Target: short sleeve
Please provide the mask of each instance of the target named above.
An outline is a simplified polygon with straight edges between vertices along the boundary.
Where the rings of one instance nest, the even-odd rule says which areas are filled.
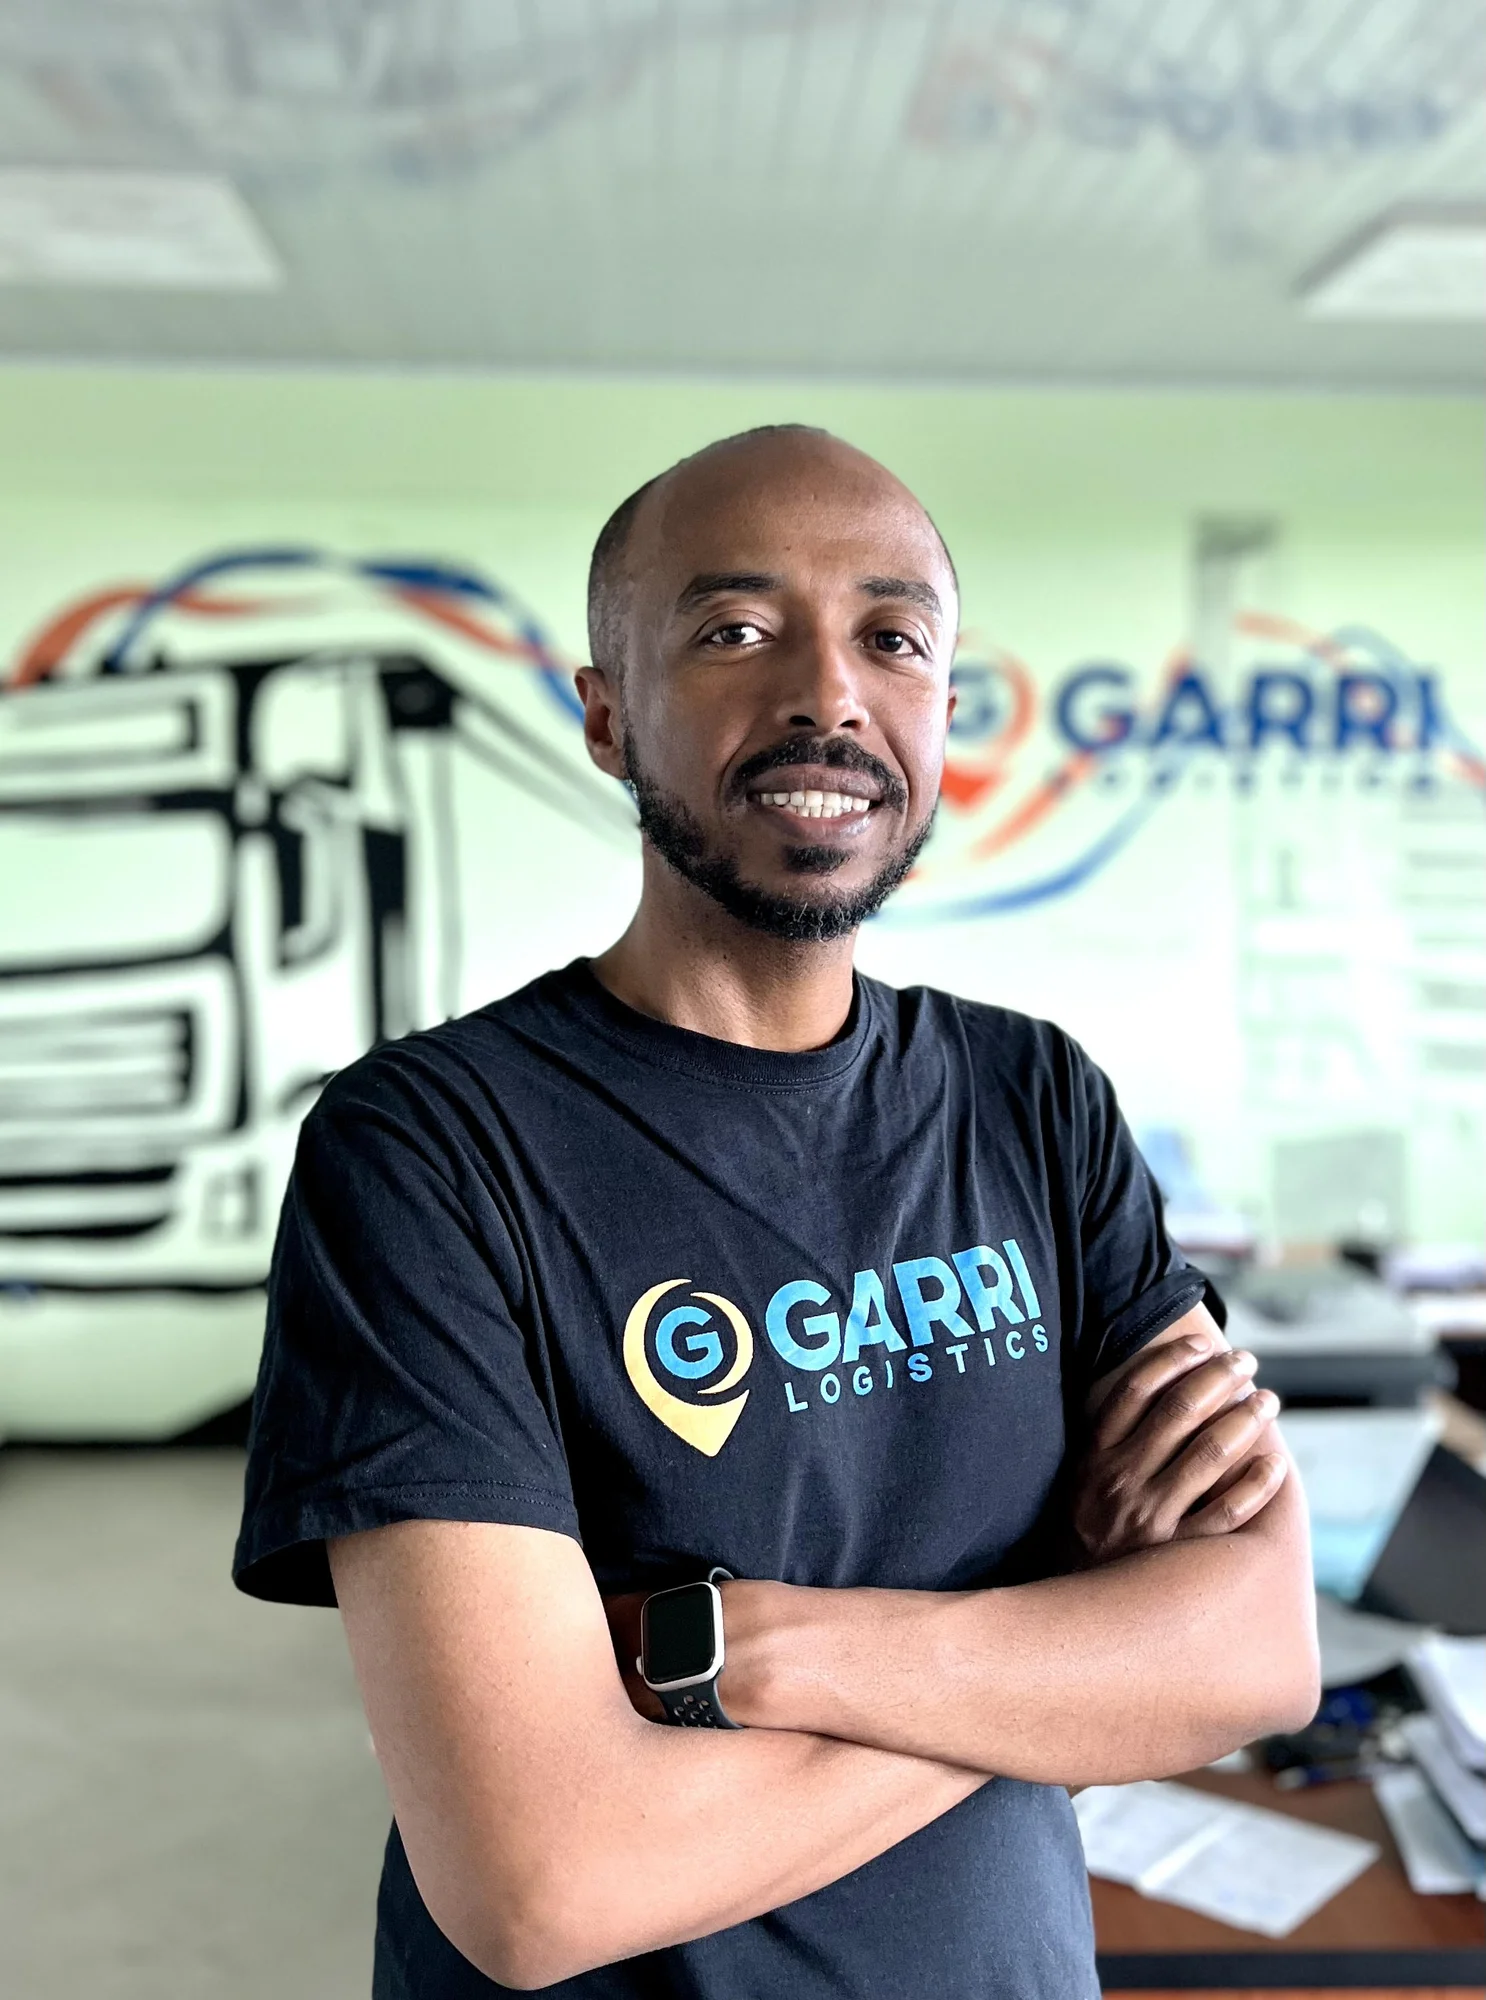
[[[1079,1192],[1082,1308],[1079,1341],[1082,1377],[1087,1384],[1116,1367],[1207,1296],[1221,1324],[1224,1308],[1203,1273],[1188,1264],[1166,1235],[1161,1194],[1121,1114],[1110,1079],[1080,1050],[1076,1051],[1082,1086],[1082,1177]]]
[[[302,1130],[282,1215],[269,1283],[266,1335],[250,1429],[244,1517],[232,1569],[239,1588],[262,1599],[333,1605],[325,1539],[406,1519],[427,1518],[508,1523],[578,1534],[577,1516],[540,1355],[520,1325],[521,1266],[494,1198],[422,1096],[420,1083],[376,1056],[336,1081]]]

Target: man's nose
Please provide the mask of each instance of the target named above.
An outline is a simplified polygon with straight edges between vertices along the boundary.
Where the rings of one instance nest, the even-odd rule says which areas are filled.
[[[860,731],[871,721],[861,682],[860,665],[853,648],[824,633],[813,634],[792,652],[780,692],[780,720],[787,728],[825,734],[839,730]]]

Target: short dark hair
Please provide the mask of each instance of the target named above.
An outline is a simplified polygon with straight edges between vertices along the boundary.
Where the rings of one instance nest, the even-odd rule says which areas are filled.
[[[626,597],[625,556],[635,520],[648,494],[667,477],[702,452],[689,455],[649,480],[624,499],[605,522],[594,545],[589,570],[586,604],[591,663],[617,676],[623,662]],[[756,426],[701,448],[706,452],[764,437],[788,434],[827,437],[832,434],[821,427],[794,422]]]

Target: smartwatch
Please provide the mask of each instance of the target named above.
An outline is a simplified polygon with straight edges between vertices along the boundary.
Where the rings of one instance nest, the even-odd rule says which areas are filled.
[[[715,1686],[725,1662],[722,1602],[716,1580],[731,1580],[731,1573],[715,1566],[707,1579],[656,1593],[646,1599],[641,1610],[641,1653],[635,1665],[646,1685],[659,1697],[670,1723],[688,1727],[735,1729],[739,1727],[724,1711]]]

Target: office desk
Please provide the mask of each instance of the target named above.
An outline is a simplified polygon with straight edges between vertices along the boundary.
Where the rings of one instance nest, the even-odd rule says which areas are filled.
[[[1371,1839],[1384,1850],[1378,1861],[1287,1938],[1272,1941],[1098,1879],[1091,1883],[1100,1971],[1106,1991],[1248,1989],[1480,1988],[1486,1981],[1486,1910],[1473,1896],[1415,1896],[1369,1786],[1360,1782],[1339,1783],[1292,1793],[1277,1792],[1267,1775],[1231,1776],[1200,1772],[1181,1782]]]

